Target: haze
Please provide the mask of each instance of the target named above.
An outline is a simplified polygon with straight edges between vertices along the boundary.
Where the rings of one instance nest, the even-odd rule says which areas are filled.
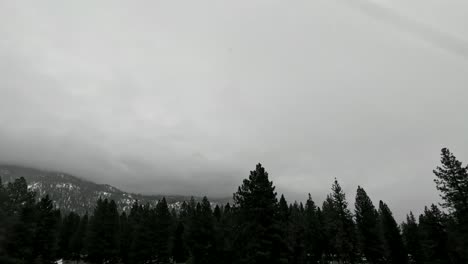
[[[230,196],[259,161],[265,166],[280,193],[284,193],[289,201],[304,200],[309,191],[317,202],[322,201],[336,176],[344,188],[349,201],[353,202],[357,185],[363,186],[375,202],[381,199],[387,202],[399,219],[410,210],[418,212],[426,205],[439,201],[431,172],[438,164],[441,147],[449,147],[461,161],[468,161],[468,50],[468,1],[397,0],[361,1],[328,0],[310,1],[251,1],[42,1],[0,1],[0,162],[18,164],[68,172],[97,182],[111,184],[131,192],[220,196]]]

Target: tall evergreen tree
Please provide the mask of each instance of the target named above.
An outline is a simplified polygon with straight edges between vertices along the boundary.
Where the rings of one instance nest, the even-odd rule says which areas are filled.
[[[218,240],[219,249],[218,249],[220,257],[222,263],[229,264],[234,263],[234,230],[234,213],[229,202],[223,208],[223,212],[221,218],[219,232],[218,236]]]
[[[189,212],[188,203],[185,201],[183,201],[180,208],[179,213],[179,219],[183,222],[185,221],[189,214]]]
[[[88,215],[87,213],[79,219],[79,223],[77,228],[71,237],[69,246],[71,255],[71,260],[75,260],[76,261],[81,260],[82,256],[83,254],[84,256],[84,250],[85,244],[84,246],[84,241],[86,234],[88,223]]]
[[[441,160],[442,166],[437,168],[433,171],[437,178],[434,180],[437,185],[437,189],[441,192],[441,196],[444,201],[443,206],[453,211],[455,215],[461,222],[468,221],[468,166],[463,168],[462,162],[458,161],[454,155],[446,148],[442,148]]]
[[[404,264],[408,262],[406,250],[405,250],[401,234],[398,225],[393,217],[393,215],[389,208],[384,202],[380,201],[379,204],[379,211],[381,227],[384,244],[385,255],[387,263],[398,264]]]
[[[294,239],[295,239],[292,232],[292,223],[290,222],[291,208],[289,207],[284,195],[281,195],[281,196],[278,203],[278,214],[277,219],[278,217],[279,228],[281,229],[281,233],[286,235],[283,238],[283,239],[285,243],[285,250],[284,254],[289,258],[288,263],[292,263],[291,255],[293,248]]]
[[[447,235],[444,217],[442,213],[437,206],[433,205],[429,208],[425,207],[424,214],[420,215],[419,222],[419,228],[421,239],[421,243],[424,254],[424,263],[431,264],[447,264],[451,263],[448,252]]]
[[[214,226],[214,217],[211,209],[211,205],[207,198],[204,197],[201,204],[197,204],[194,212],[191,216],[188,233],[188,246],[191,257],[191,263],[196,264],[211,264],[218,263],[215,241]]]
[[[15,259],[21,263],[33,263],[35,258],[34,253],[34,236],[36,228],[37,210],[34,199],[35,193],[28,190],[26,180],[21,177],[12,183],[8,183],[6,190],[8,198],[6,205],[6,212],[11,218],[12,223],[9,228],[10,229],[6,236],[6,241],[5,245],[6,251],[11,259]]]
[[[458,161],[456,157],[446,148],[443,148],[441,152],[441,166],[439,166],[433,171],[436,176],[435,182],[437,189],[441,192],[441,196],[444,202],[442,205],[450,211],[452,219],[450,222],[454,224],[448,228],[452,231],[449,234],[452,245],[461,258],[460,262],[468,262],[468,179],[468,166],[463,167],[462,162]]]
[[[297,202],[290,206],[290,211],[288,219],[287,235],[290,253],[290,257],[288,263],[295,264],[306,263],[307,260],[305,246],[306,248],[305,235],[305,220],[303,208],[302,209]]]
[[[185,243],[184,236],[184,232],[185,228],[182,222],[180,221],[179,221],[175,230],[174,237],[174,241],[172,249],[172,253],[173,259],[176,263],[184,263],[186,262],[188,258],[188,254]]]
[[[80,221],[80,216],[73,212],[71,212],[63,218],[61,222],[59,233],[58,242],[58,256],[63,259],[68,260],[72,259],[72,254],[70,245],[70,241],[72,236],[77,229]]]
[[[279,210],[278,217],[279,221],[283,224],[286,226],[289,220],[290,210],[287,203],[285,198],[284,195],[281,195],[278,206],[278,212]]]
[[[420,231],[419,230],[418,224],[412,212],[406,217],[406,221],[402,225],[402,230],[403,240],[406,248],[409,255],[409,260],[410,264],[423,264],[424,262],[423,257],[423,253],[421,247]]]
[[[132,229],[132,236],[130,245],[129,256],[129,263],[133,264],[144,263],[152,259],[154,252],[152,240],[154,237],[154,232],[153,223],[151,219],[151,211],[148,204],[144,205],[146,206],[139,205],[137,201],[132,207],[128,219],[129,223]]]
[[[213,211],[213,215],[215,218],[217,222],[219,222],[221,218],[221,207],[220,209],[219,205],[216,205]]]
[[[327,198],[323,207],[325,226],[332,252],[331,253],[336,256],[338,260],[343,262],[354,263],[356,259],[356,253],[355,242],[356,244],[355,228],[351,213],[348,207],[345,194],[342,189],[336,178],[332,186],[332,193]]]
[[[337,256],[338,254],[335,248],[334,243],[334,238],[337,233],[337,217],[333,202],[331,195],[327,195],[327,196],[322,205],[322,225],[324,237],[324,241],[326,245],[324,252],[323,261],[321,262],[329,261],[329,262],[337,260]]]
[[[305,244],[306,258],[309,263],[317,263],[321,259],[325,252],[324,240],[325,240],[323,233],[320,216],[319,210],[312,199],[310,193],[306,202],[304,210],[305,232]]]
[[[7,236],[7,232],[11,227],[10,228],[11,221],[10,217],[7,213],[7,208],[6,208],[8,201],[8,196],[6,191],[3,185],[1,177],[0,178],[0,257],[0,263],[3,262],[9,262],[9,260],[7,260],[7,253],[5,249],[6,238]]]
[[[37,218],[34,239],[34,244],[33,253],[35,257],[35,262],[38,263],[45,263],[43,264],[55,263],[56,258],[57,242],[57,232],[58,220],[59,220],[56,216],[52,201],[50,200],[48,195],[44,196],[36,206],[37,214]]]
[[[383,263],[384,259],[384,254],[383,245],[380,234],[379,221],[379,215],[368,195],[362,187],[358,186],[355,204],[355,213],[356,225],[358,233],[358,242],[360,250],[371,264],[379,263]]]
[[[110,203],[107,199],[99,199],[93,215],[90,220],[88,232],[87,245],[88,260],[92,263],[103,263],[108,262],[113,263],[117,262],[119,254],[119,216],[115,202],[111,199]]]
[[[161,264],[165,264],[169,263],[170,254],[169,247],[170,230],[172,218],[165,198],[163,197],[158,203],[155,210],[156,218],[156,234],[155,238],[156,254],[157,254],[156,259],[156,263]]]
[[[119,234],[120,232],[119,249],[119,254],[120,258],[123,263],[129,263],[129,251],[131,246],[132,238],[132,228],[129,222],[128,216],[127,216],[126,212],[122,212],[120,216],[120,227]]]
[[[8,198],[6,206],[6,210],[8,214],[13,215],[18,215],[22,209],[26,206],[32,206],[34,203],[36,194],[28,189],[26,180],[22,177],[17,179],[13,182],[8,183],[6,191]]]
[[[236,250],[238,257],[236,263],[245,264],[264,264],[287,263],[287,248],[283,240],[284,235],[279,227],[278,216],[278,202],[276,196],[275,188],[269,179],[268,174],[262,166],[258,164],[255,170],[251,172],[248,179],[244,179],[243,183],[234,195],[234,200],[236,211],[236,241]]]

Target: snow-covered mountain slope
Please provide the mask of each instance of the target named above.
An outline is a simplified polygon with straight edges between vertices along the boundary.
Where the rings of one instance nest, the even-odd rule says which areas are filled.
[[[114,200],[117,204],[119,210],[128,211],[136,200],[142,204],[148,203],[152,206],[156,205],[158,200],[162,199],[163,195],[147,195],[128,193],[107,184],[97,184],[66,173],[46,171],[18,166],[6,165],[0,165],[0,176],[4,184],[11,182],[20,177],[24,177],[28,184],[28,188],[36,192],[38,199],[48,193],[50,197],[54,202],[56,207],[66,211],[73,211],[83,215],[86,211],[92,213],[97,200],[100,197]],[[179,209],[183,201],[188,201],[191,197],[175,195],[173,196],[165,196],[170,208]],[[230,199],[216,199],[212,200],[213,204],[220,204],[228,202]],[[195,200],[200,200],[200,197],[195,197]]]

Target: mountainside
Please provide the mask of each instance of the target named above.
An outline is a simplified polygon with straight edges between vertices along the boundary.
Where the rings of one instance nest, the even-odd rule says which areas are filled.
[[[114,200],[120,210],[126,211],[130,209],[133,203],[137,200],[140,204],[144,204],[148,203],[152,206],[156,205],[158,200],[162,199],[163,195],[147,195],[128,193],[107,184],[97,184],[66,173],[47,171],[18,166],[6,165],[0,165],[0,176],[4,184],[14,181],[17,178],[24,177],[28,184],[28,188],[36,192],[38,199],[48,193],[50,197],[54,202],[56,207],[66,211],[73,211],[83,215],[86,211],[92,213],[97,200],[101,197]],[[191,198],[187,196],[173,195],[175,196],[164,196],[166,199],[170,208],[179,209],[183,201],[187,201]],[[212,204],[221,204],[230,201],[227,199],[218,199],[212,200]],[[201,197],[193,197],[197,200],[201,200]]]

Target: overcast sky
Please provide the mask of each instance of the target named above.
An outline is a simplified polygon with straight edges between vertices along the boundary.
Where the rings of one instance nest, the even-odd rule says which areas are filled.
[[[468,161],[468,2],[453,0],[405,0],[225,1],[0,1],[0,161],[69,172],[101,183],[107,183],[132,192],[230,196],[259,161],[264,165],[277,186],[277,190],[291,200],[304,200],[309,191],[318,203],[323,200],[335,176],[341,182],[351,203],[358,184],[364,187],[376,204],[381,199],[387,202],[399,219],[410,210],[418,212],[426,205],[438,201],[432,171],[439,162],[440,148],[447,146],[463,161]]]

